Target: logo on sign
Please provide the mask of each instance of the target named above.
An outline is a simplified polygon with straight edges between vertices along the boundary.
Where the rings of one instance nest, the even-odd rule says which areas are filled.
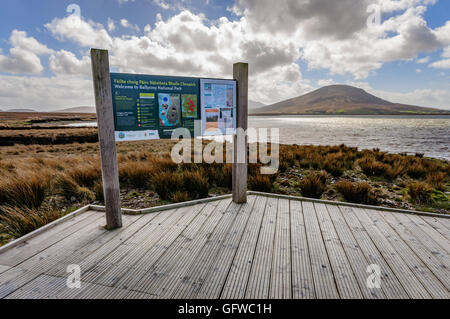
[[[124,139],[125,137],[125,133],[121,132],[120,131],[119,136],[120,139]]]

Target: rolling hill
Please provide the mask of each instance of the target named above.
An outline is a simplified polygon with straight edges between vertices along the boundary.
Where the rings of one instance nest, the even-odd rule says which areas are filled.
[[[96,111],[95,107],[92,107],[87,106],[83,107],[76,107],[68,108],[56,111],[56,112],[67,113],[96,113]]]
[[[29,113],[36,112],[35,110],[31,109],[8,109],[10,110],[6,110],[3,112],[19,113]]]
[[[394,103],[384,100],[366,92],[365,90],[351,86],[343,85],[331,85],[319,89],[304,95],[260,108],[252,114],[264,115],[274,114],[339,115],[387,115],[410,114],[432,114],[449,113],[442,110],[424,107]]]

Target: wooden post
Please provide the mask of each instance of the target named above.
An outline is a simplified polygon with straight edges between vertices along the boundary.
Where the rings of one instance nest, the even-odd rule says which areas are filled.
[[[232,185],[233,201],[239,204],[247,202],[247,164],[248,160],[247,143],[247,138],[246,133],[248,126],[248,63],[237,63],[233,65],[233,77],[237,82],[237,122],[236,120],[237,131],[233,138],[233,149],[234,159],[232,169]]]
[[[113,229],[122,227],[122,220],[120,200],[120,194],[116,148],[111,86],[108,50],[91,49],[92,72],[95,97],[101,160],[104,197],[106,212],[107,229]]]

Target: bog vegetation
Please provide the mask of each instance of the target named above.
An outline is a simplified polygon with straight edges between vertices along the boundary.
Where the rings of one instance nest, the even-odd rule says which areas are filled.
[[[448,199],[450,168],[449,162],[425,158],[421,155],[390,154],[376,150],[361,150],[343,145],[337,146],[294,146],[280,145],[280,169],[276,175],[260,175],[260,164],[250,164],[248,184],[250,190],[277,193],[410,209],[419,209],[443,213],[449,213]],[[4,243],[38,228],[83,205],[94,202],[101,204],[103,200],[103,191],[97,143],[75,144],[64,145],[26,145],[0,148],[0,240]],[[153,141],[118,144],[118,156],[122,203],[126,207],[146,207],[207,197],[231,192],[232,172],[231,164],[174,164],[169,156],[173,141]]]

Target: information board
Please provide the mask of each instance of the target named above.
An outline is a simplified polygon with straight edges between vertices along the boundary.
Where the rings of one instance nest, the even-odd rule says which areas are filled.
[[[221,135],[234,134],[236,126],[236,81],[228,80],[204,79],[200,79],[200,84],[202,131],[202,136]]]
[[[111,82],[116,141],[131,141],[170,138],[174,129],[181,127],[189,129],[191,136],[195,136],[194,124],[196,120],[201,120],[202,126],[202,135],[214,135],[231,134],[232,130],[236,125],[236,82],[231,80],[212,80],[195,78],[111,73]]]

